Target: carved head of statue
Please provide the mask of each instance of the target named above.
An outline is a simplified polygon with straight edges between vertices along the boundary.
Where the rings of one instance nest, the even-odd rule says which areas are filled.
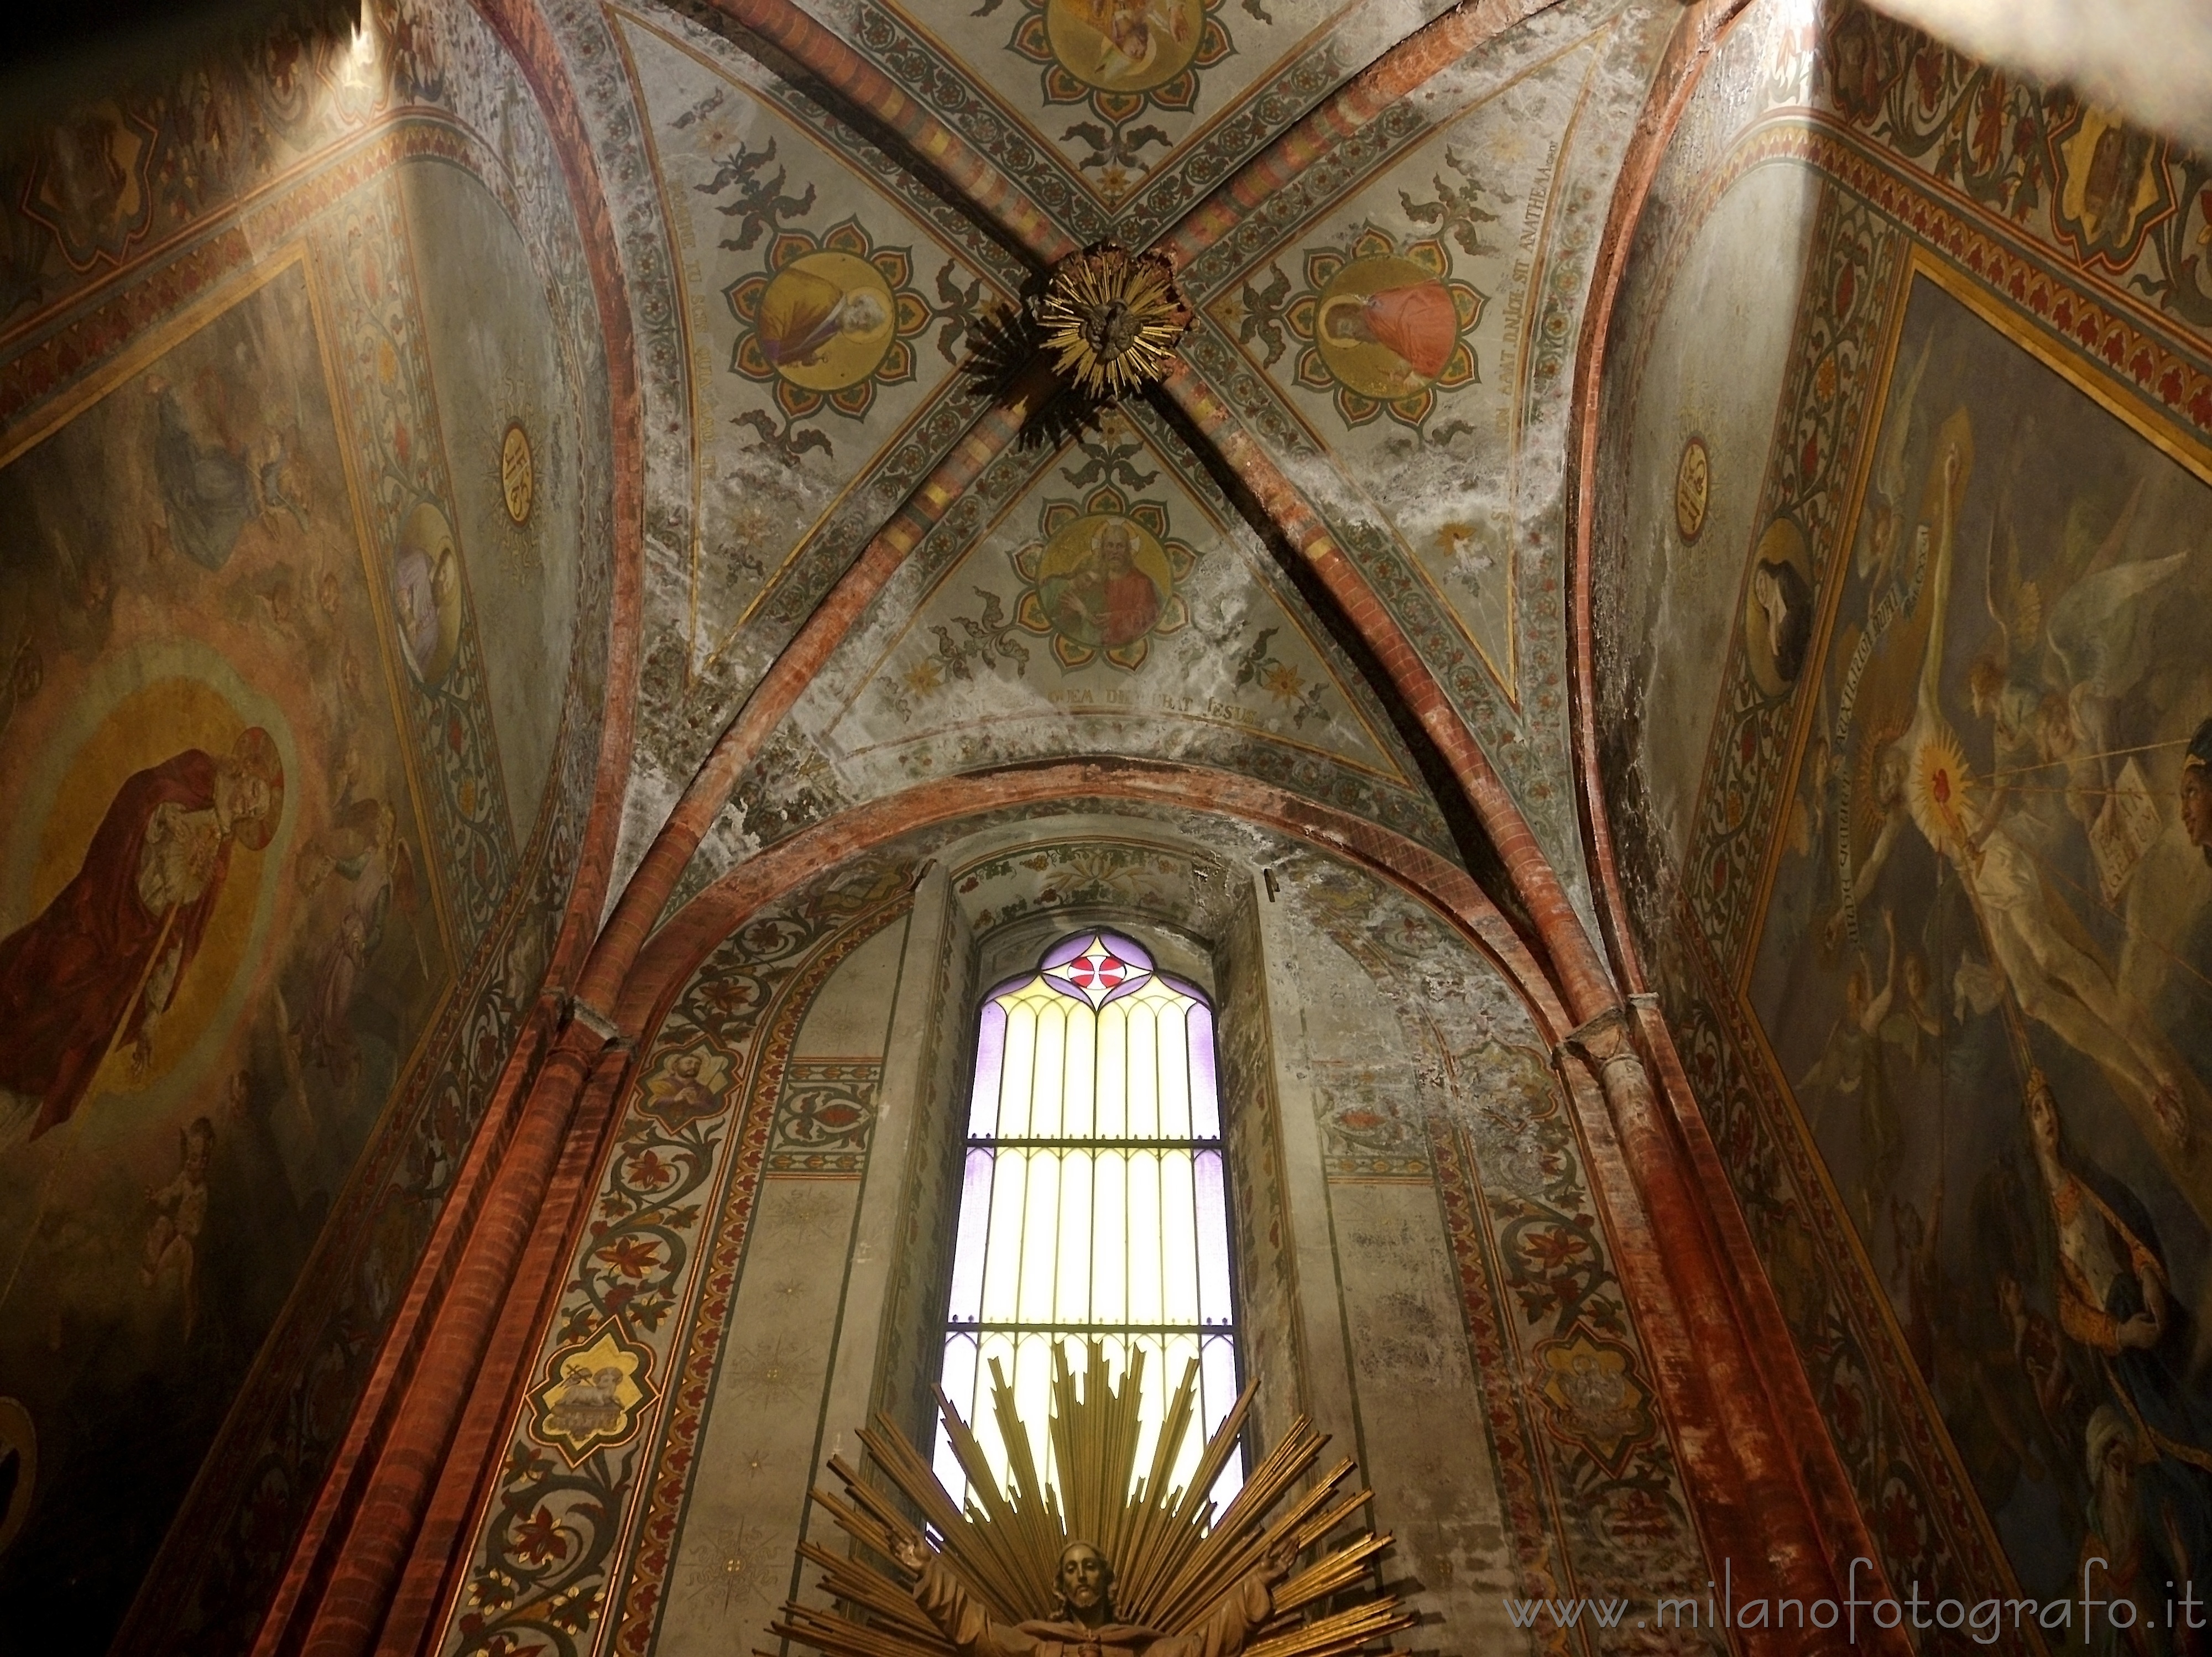
[[[1103,1554],[1091,1542],[1072,1539],[1061,1551],[1057,1571],[1057,1581],[1067,1619],[1094,1627],[1111,1620],[1112,1568]]]

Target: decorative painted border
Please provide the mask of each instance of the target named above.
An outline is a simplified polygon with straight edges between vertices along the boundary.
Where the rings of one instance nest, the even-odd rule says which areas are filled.
[[[1672,1439],[1591,1193],[1577,1119],[1526,1016],[1501,1017],[1472,1045],[1455,1045],[1429,1011],[1428,999],[1403,979],[1395,960],[1447,935],[1427,907],[1396,903],[1391,927],[1326,913],[1316,922],[1393,999],[1414,1050],[1431,1055],[1443,1072],[1425,1112],[1425,1135],[1491,1450],[1524,1598],[1572,1598],[1589,1594],[1645,1601],[1680,1592],[1696,1597],[1706,1573]],[[1595,1360],[1611,1379],[1618,1416],[1633,1426],[1601,1438],[1577,1411],[1547,1393],[1555,1381],[1554,1354]],[[1633,1630],[1623,1629],[1619,1638],[1632,1649]]]
[[[532,1636],[563,1654],[648,1647],[734,1295],[793,1041],[814,992],[848,954],[907,908],[908,865],[872,857],[835,871],[744,922],[685,982],[664,1011],[595,1181],[594,1219],[574,1246],[570,1277],[541,1343],[540,1370],[554,1350],[614,1322],[651,1358],[659,1398],[639,1409],[643,1429],[623,1454],[599,1448],[575,1467],[538,1444],[528,1399],[512,1415],[503,1470],[469,1528],[468,1563],[444,1612],[436,1644],[441,1652],[499,1654]],[[647,1081],[661,1057],[704,1044],[732,1065],[733,1112],[672,1129],[648,1108]],[[687,1200],[672,1211],[639,1195],[680,1181]]]
[[[874,435],[874,447],[853,470],[826,507],[797,536],[735,616],[720,618],[719,637],[702,633],[696,577],[705,550],[699,530],[708,432],[693,406],[688,423],[690,516],[687,561],[690,574],[682,659],[663,662],[656,679],[692,723],[721,724],[723,710],[743,693],[745,664],[781,643],[865,543],[866,536],[960,436],[973,412],[975,388],[957,367],[895,428]],[[1008,303],[1029,277],[1027,268],[835,110],[745,58],[733,65],[661,21],[611,4],[610,16],[655,35],[814,140],[823,160],[848,170],[982,280],[985,291],[976,301],[985,313]],[[677,9],[729,54],[745,51],[728,17],[704,0],[687,0]],[[640,140],[655,190],[662,188],[659,148],[648,122],[640,121]],[[636,68],[628,40],[615,33],[616,54],[641,108]],[[689,312],[680,297],[672,320],[679,337],[687,332]],[[685,286],[680,260],[672,260],[670,279],[681,296]]]
[[[681,1367],[671,1371],[677,1398],[651,1460],[652,1482],[637,1514],[635,1547],[611,1605],[607,1623],[617,1632],[611,1650],[623,1657],[649,1657],[665,1596],[665,1581],[697,1465],[699,1443],[744,1261],[752,1211],[765,1168],[768,1130],[781,1105],[798,1029],[820,987],[854,951],[908,910],[910,871],[904,865],[886,865],[896,896],[854,918],[811,959],[792,986],[755,1061],[755,1081],[743,1146],[731,1176],[731,1192],[708,1265],[705,1292],[687,1326],[690,1335]],[[872,886],[884,883],[878,871],[863,868],[857,877]]]
[[[1232,547],[1329,665],[1372,739],[1394,759],[1401,778],[1381,777],[1355,764],[1241,725],[1228,727],[1240,740],[1232,757],[1217,762],[1358,814],[1439,851],[1449,847],[1449,829],[1431,797],[1415,784],[1419,772],[1385,714],[1297,592],[1279,580],[1249,547]],[[861,639],[876,616],[910,612],[1048,471],[1074,451],[1015,446],[1000,452],[924,537],[862,615],[848,636]],[[744,773],[731,796],[744,806],[744,832],[758,846],[770,846],[829,819],[851,804],[826,752],[793,727],[787,727]],[[1198,457],[1148,404],[1125,408],[1153,457],[1168,465],[1226,541],[1242,535],[1243,523]],[[840,650],[833,654],[807,695],[829,699],[857,695],[874,672],[875,655]],[[715,871],[697,859],[682,877],[664,917],[714,877]]]
[[[477,881],[472,926],[456,940],[455,975],[252,1364],[117,1639],[117,1650],[233,1651],[246,1642],[368,1381],[406,1276],[432,1232],[555,944],[592,805],[611,640],[587,619],[607,615],[611,586],[609,478],[586,444],[578,491],[586,562],[579,573],[578,616],[548,776],[526,839],[518,847],[498,783],[487,792],[503,849],[492,881]],[[11,327],[0,373],[0,428],[15,453],[148,361],[175,332],[234,302],[240,275],[287,244],[323,238],[331,209],[378,191],[398,166],[416,158],[449,161],[475,176],[519,228],[562,326],[555,345],[575,385],[586,434],[605,421],[607,389],[585,258],[545,130],[532,114],[512,132],[525,162],[518,178],[449,110],[417,100],[444,96],[443,64],[466,59],[489,70],[459,90],[464,103],[514,82],[514,62],[482,21],[464,9],[436,29],[436,62],[422,55],[339,126],[242,193],[207,196],[167,235],[133,245],[125,258]],[[373,16],[388,32],[398,13],[380,3]]]

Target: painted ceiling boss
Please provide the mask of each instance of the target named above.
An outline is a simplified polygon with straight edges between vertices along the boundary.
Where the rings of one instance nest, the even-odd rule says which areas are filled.
[[[1106,244],[1069,256],[1054,269],[1038,313],[1045,343],[1056,355],[1054,367],[1086,395],[1110,402],[1163,379],[1175,361],[1174,347],[1190,324],[1192,312],[1175,282],[1172,262],[1163,253],[1132,254],[1116,245]]]

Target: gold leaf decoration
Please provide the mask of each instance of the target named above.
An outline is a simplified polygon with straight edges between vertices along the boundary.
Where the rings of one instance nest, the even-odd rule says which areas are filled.
[[[1168,1639],[1204,1629],[1253,1574],[1295,1551],[1297,1560],[1271,1588],[1267,1619],[1251,1630],[1242,1657],[1349,1657],[1416,1622],[1392,1593],[1358,1598],[1390,1536],[1370,1533],[1327,1545],[1370,1500],[1370,1491],[1336,1492],[1356,1464],[1346,1459],[1292,1495],[1328,1441],[1301,1415],[1218,1516],[1208,1496],[1235,1450],[1254,1393],[1249,1387],[1206,1444],[1187,1484],[1170,1483],[1195,1413],[1197,1363],[1188,1364],[1141,1477],[1137,1467],[1143,1351],[1135,1351],[1120,1387],[1114,1385],[1102,1344],[1092,1341],[1080,1391],[1063,1350],[1055,1354],[1048,1435],[1054,1474],[1047,1481],[999,1363],[992,1361],[994,1408],[1010,1462],[1011,1490],[1002,1489],[976,1436],[941,1391],[936,1393],[952,1448],[972,1488],[964,1508],[943,1486],[926,1458],[886,1416],[859,1435],[876,1468],[907,1503],[836,1456],[828,1465],[846,1488],[842,1497],[818,1489],[811,1496],[858,1546],[844,1556],[810,1541],[797,1551],[824,1571],[820,1585],[832,1605],[787,1603],[770,1633],[832,1657],[957,1657],[957,1649],[921,1608],[898,1554],[936,1543],[936,1563],[991,1619],[1007,1624],[1054,1617],[1060,1601],[1056,1577],[1062,1551],[1076,1539],[1090,1542],[1112,1568],[1113,1621]],[[1142,1647],[1111,1646],[1141,1657]]]
[[[1175,282],[1172,262],[1164,254],[1133,255],[1110,243],[1070,256],[1054,270],[1039,313],[1045,344],[1056,354],[1055,367],[1086,394],[1110,402],[1163,378],[1175,361],[1174,347],[1188,325],[1192,313]]]

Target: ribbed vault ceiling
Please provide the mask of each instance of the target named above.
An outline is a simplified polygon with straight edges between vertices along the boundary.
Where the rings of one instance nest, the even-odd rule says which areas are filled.
[[[914,785],[1010,764],[1075,758],[1173,761],[1302,795],[1468,862],[1509,907],[1490,847],[1521,820],[1585,913],[1568,754],[1561,565],[1568,396],[1583,304],[1623,153],[1680,9],[1648,0],[1341,4],[1319,0],[985,0],[974,6],[776,0],[555,8],[620,240],[645,371],[647,553],[641,705],[616,890],[651,855],[628,899],[641,926],[761,847]],[[1078,420],[1019,320],[1055,260],[1104,240],[1170,253],[1198,316],[1168,381],[1103,416]]]

